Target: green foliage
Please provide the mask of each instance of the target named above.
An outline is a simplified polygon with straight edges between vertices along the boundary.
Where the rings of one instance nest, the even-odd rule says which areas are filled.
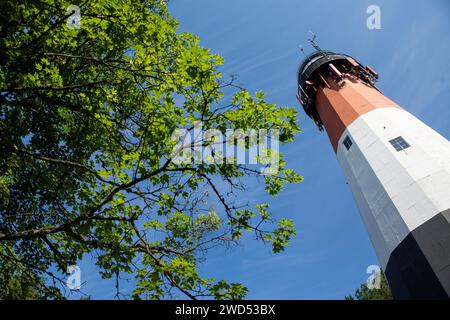
[[[229,299],[230,300],[239,300],[243,298],[246,294],[248,289],[241,284],[237,283],[233,283],[229,284],[223,280],[221,280],[211,287],[211,291],[216,299],[221,300]]]
[[[386,278],[384,272],[382,272],[381,275],[380,289],[369,289],[365,283],[360,286],[355,292],[354,296],[350,295],[346,296],[344,300],[392,300],[393,296]]]
[[[51,298],[62,298],[59,293],[58,289],[54,287],[46,285],[44,279],[39,277],[18,262],[16,257],[12,254],[13,258],[9,260],[0,259],[3,262],[0,265],[0,300],[33,300]],[[11,248],[7,246],[0,247],[0,253],[2,257],[5,252],[11,251]]]
[[[21,275],[18,275],[9,279],[3,283],[0,289],[0,300],[35,300],[39,298],[39,293],[33,285],[33,283],[31,283],[25,279],[23,279]]]
[[[246,165],[221,163],[177,164],[171,159],[175,143],[171,137],[175,129],[185,128],[191,131],[196,123],[202,122],[204,129],[278,129],[280,143],[291,142],[298,130],[296,109],[268,103],[261,91],[253,95],[235,85],[235,79],[224,80],[219,70],[222,58],[199,45],[199,39],[191,34],[177,32],[178,22],[169,15],[164,1],[155,0],[35,1],[2,1],[0,32],[0,266],[15,264],[16,273],[3,267],[0,274],[1,286],[19,293],[1,293],[8,298],[37,297],[60,298],[63,294],[55,289],[64,286],[65,270],[87,254],[92,255],[105,278],[116,277],[118,294],[122,276],[135,276],[137,283],[133,297],[137,299],[176,297],[182,293],[188,297],[207,296],[223,299],[241,299],[247,291],[243,285],[203,278],[197,269],[211,247],[236,243],[244,232],[253,232],[259,240],[272,242],[273,252],[282,251],[295,233],[292,221],[280,218],[278,222],[265,203],[243,208],[239,196],[245,188],[240,179],[245,176],[255,176],[259,172]],[[270,195],[276,196],[286,183],[299,183],[303,178],[286,167],[281,154],[269,149],[266,157],[277,155],[280,160],[279,172],[265,178],[265,188]],[[79,5],[81,10],[81,29],[72,29],[65,24],[69,15],[65,9],[71,4]],[[25,284],[23,272],[29,276]]]

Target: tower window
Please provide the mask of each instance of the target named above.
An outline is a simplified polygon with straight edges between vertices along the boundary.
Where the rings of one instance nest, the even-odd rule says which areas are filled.
[[[345,149],[349,150],[353,143],[352,142],[352,141],[349,136],[346,136],[344,140],[343,141],[343,145],[347,148]]]
[[[404,140],[404,138],[400,136],[398,137],[393,139],[389,141],[396,150],[399,151],[406,149],[411,146]]]

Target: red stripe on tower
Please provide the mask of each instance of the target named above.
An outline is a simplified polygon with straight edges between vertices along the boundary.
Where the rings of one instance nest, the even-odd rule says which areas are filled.
[[[396,104],[373,87],[368,85],[357,78],[346,76],[343,80],[336,82],[334,76],[328,76],[326,79],[331,88],[320,86],[316,94],[316,109],[325,127],[334,150],[337,151],[337,144],[344,130],[355,120],[362,115],[377,108],[392,107],[401,108]]]

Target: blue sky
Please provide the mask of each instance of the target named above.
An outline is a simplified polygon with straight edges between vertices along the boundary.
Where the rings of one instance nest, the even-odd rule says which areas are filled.
[[[326,134],[319,132],[302,110],[296,99],[296,70],[303,56],[298,49],[300,44],[310,51],[306,41],[312,29],[317,35],[321,48],[352,55],[362,63],[369,65],[381,75],[378,85],[385,94],[447,138],[450,138],[450,62],[448,58],[450,49],[450,1],[372,1],[226,0],[195,0],[191,1],[173,0],[169,6],[172,15],[180,21],[180,31],[188,31],[199,36],[202,45],[225,57],[225,64],[221,71],[224,75],[237,74],[240,83],[252,92],[263,89],[269,102],[296,107],[300,110],[299,121],[302,131],[291,144],[281,147],[288,165],[304,176],[304,183],[287,187],[277,198],[271,198],[265,194],[263,186],[249,180],[249,190],[244,196],[252,202],[269,202],[277,217],[288,217],[294,220],[298,233],[284,253],[273,255],[269,247],[251,240],[251,236],[238,246],[228,250],[220,249],[212,252],[201,268],[203,275],[244,283],[249,289],[248,299],[340,299],[352,292],[367,278],[366,267],[378,262],[344,177]],[[113,298],[114,287],[98,280],[93,265],[86,261],[81,265],[85,292],[92,294],[94,298]],[[367,30],[366,25],[366,7],[376,3],[381,9],[381,30]]]

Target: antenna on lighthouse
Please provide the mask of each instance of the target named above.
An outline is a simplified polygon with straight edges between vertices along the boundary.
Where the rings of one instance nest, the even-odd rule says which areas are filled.
[[[311,36],[311,38],[307,40],[310,42],[311,46],[315,48],[318,52],[322,52],[321,48],[317,45],[315,41],[316,37],[316,35],[311,31],[310,30]]]
[[[299,48],[302,53],[305,57],[306,59],[307,56],[304,50],[303,46],[299,45]]]

